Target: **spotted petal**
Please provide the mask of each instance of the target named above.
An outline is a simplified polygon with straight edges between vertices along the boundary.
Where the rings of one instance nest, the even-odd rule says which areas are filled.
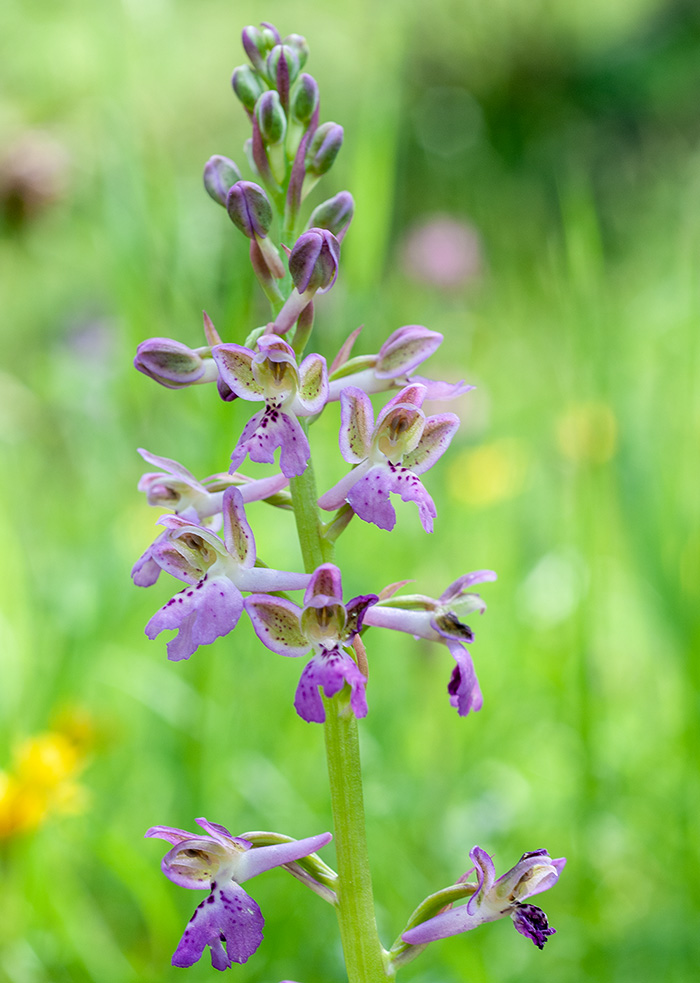
[[[400,375],[405,375],[420,364],[436,351],[443,339],[442,335],[419,325],[406,325],[394,331],[380,348],[375,370],[377,377],[390,379]]]
[[[256,549],[253,533],[246,517],[242,493],[235,487],[229,487],[223,495],[222,506],[224,525],[224,539],[227,550],[233,556],[240,567],[246,569],[254,567],[256,558]]]
[[[226,635],[236,626],[243,608],[243,598],[237,587],[227,577],[216,577],[210,580],[204,579],[195,586],[182,591],[165,604],[149,621],[145,629],[146,635],[153,640],[162,630],[177,629],[178,635],[167,643],[168,659],[175,661],[189,658],[200,645],[209,644],[219,637]]]
[[[230,343],[212,347],[212,354],[219,369],[220,377],[237,396],[249,400],[259,400],[263,398],[263,388],[255,379],[253,374],[252,363],[255,353],[245,347]]]
[[[280,447],[280,467],[284,475],[288,478],[302,474],[306,468],[310,455],[308,439],[297,419],[293,416],[283,412],[273,405],[267,405],[265,409],[254,415],[245,426],[237,445],[232,454],[231,471],[234,471],[247,455],[254,461],[260,463],[274,463],[275,450]]]
[[[299,369],[300,381],[297,402],[302,405],[298,415],[311,415],[321,412],[328,398],[328,377],[325,358],[317,354],[311,354],[304,359]]]
[[[340,392],[341,412],[341,424],[339,438],[341,454],[348,463],[356,464],[366,458],[369,452],[374,424],[374,416],[371,402],[368,396],[360,389],[353,386],[348,386]]]
[[[459,419],[455,414],[448,413],[430,416],[426,420],[422,435],[416,447],[404,456],[402,463],[416,474],[422,474],[434,465],[449,447],[451,441],[459,426]]]
[[[231,881],[222,886],[217,886],[195,911],[172,958],[172,965],[180,967],[190,966],[198,961],[207,945],[211,951],[212,964],[217,971],[230,968],[232,962],[243,963],[257,950],[263,938],[262,931],[264,919],[258,905],[239,885]]]
[[[308,722],[324,723],[325,719],[325,709],[319,692],[321,688],[327,698],[331,698],[343,688],[346,682],[351,686],[352,691],[350,703],[353,712],[358,719],[367,715],[367,705],[365,693],[366,679],[350,655],[338,648],[328,651],[323,651],[310,660],[303,670],[296,693],[294,704],[298,714]]]
[[[299,657],[307,654],[311,647],[310,643],[302,632],[300,626],[300,608],[285,599],[272,597],[266,594],[252,594],[245,600],[245,606],[257,635],[266,647],[279,654],[294,657]]]
[[[357,515],[365,521],[374,523],[382,529],[391,530],[395,526],[396,514],[389,498],[391,492],[398,494],[405,501],[415,501],[418,507],[420,520],[426,532],[433,532],[433,520],[437,514],[433,500],[422,484],[419,478],[406,468],[389,464],[375,466],[349,490],[347,500]]]

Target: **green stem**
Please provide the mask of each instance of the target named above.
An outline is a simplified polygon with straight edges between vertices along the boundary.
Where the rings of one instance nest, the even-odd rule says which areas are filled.
[[[395,976],[377,934],[364,816],[363,794],[357,722],[340,693],[334,700],[324,700],[326,709],[325,740],[338,867],[337,902],[336,908],[349,983],[386,983]],[[310,462],[303,474],[290,480],[290,485],[299,539],[306,571],[311,573],[318,565],[333,559],[333,544],[323,539],[319,522],[314,473]]]

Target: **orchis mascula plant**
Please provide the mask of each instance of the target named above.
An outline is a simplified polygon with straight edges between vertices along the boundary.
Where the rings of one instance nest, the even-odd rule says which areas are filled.
[[[191,966],[209,946],[213,966],[220,971],[250,958],[262,941],[263,914],[240,884],[279,865],[336,908],[349,983],[388,981],[429,943],[508,915],[518,930],[541,948],[553,932],[543,912],[526,900],[554,885],[565,863],[540,850],[526,854],[513,869],[496,881],[492,858],[478,846],[471,851],[472,871],[422,901],[390,951],[381,946],[377,933],[364,823],[357,720],[367,714],[368,659],[364,640],[386,629],[444,643],[455,662],[447,687],[449,702],[462,717],[481,709],[483,701],[469,648],[475,637],[465,619],[486,608],[473,586],[496,578],[490,570],[462,575],[437,599],[421,594],[396,594],[406,581],[343,602],[340,568],[334,562],[335,543],[354,517],[393,530],[396,518],[392,496],[416,503],[422,528],[430,534],[437,509],[422,479],[448,449],[460,423],[455,413],[424,411],[425,401],[454,399],[473,387],[412,374],[444,341],[441,335],[417,324],[397,327],[375,354],[349,358],[360,329],[352,332],[328,369],[323,354],[304,354],[312,333],[316,296],[332,288],[338,274],[341,242],[353,218],[353,196],[344,191],[316,206],[303,230],[301,204],[333,162],[343,142],[343,128],[332,122],[320,123],[319,86],[303,69],[309,53],[305,39],[294,34],[282,39],[271,23],[243,30],[243,46],[251,64],[235,69],[231,84],[253,127],[245,152],[255,181],[244,180],[235,162],[214,155],[204,167],[204,187],[250,243],[250,263],[271,306],[271,319],[239,341],[224,342],[205,313],[205,346],[193,349],[176,339],[152,338],[138,346],[135,368],[170,390],[212,383],[212,399],[261,403],[232,443],[230,470],[199,480],[177,461],[139,451],[155,470],[144,474],[138,486],[151,505],[168,510],[158,521],[162,531],[135,564],[132,575],[136,585],[152,586],[163,570],[185,584],[148,622],[145,633],[152,639],[168,629],[177,633],[166,645],[170,660],[189,659],[197,649],[234,630],[245,610],[262,644],[281,656],[307,657],[293,703],[302,720],[324,725],[338,870],[333,872],[314,852],[331,840],[330,832],[297,840],[280,833],[247,833],[235,838],[224,827],[199,818],[205,836],[166,826],[151,827],[145,836],[163,838],[172,846],[161,864],[166,877],[182,887],[209,892],[196,909],[172,958],[175,966]],[[305,572],[280,571],[259,562],[247,507],[257,502],[293,511]],[[351,469],[319,497],[314,481],[309,426],[333,401],[340,401],[340,453]],[[236,471],[245,459],[272,466],[269,476],[253,479]],[[370,394],[394,393],[375,413]],[[299,604],[279,592],[305,590]],[[319,509],[334,513],[323,523]]]

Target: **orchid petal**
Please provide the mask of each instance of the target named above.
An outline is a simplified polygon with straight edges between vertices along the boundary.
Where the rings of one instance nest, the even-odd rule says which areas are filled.
[[[425,399],[435,401],[443,401],[459,397],[476,388],[474,385],[466,384],[463,380],[456,383],[434,380],[418,375],[412,375],[409,381],[412,383],[418,383],[424,385],[426,389]]]
[[[395,511],[389,500],[389,495],[392,488],[391,472],[388,465],[375,465],[369,469],[363,477],[353,483],[347,494],[346,499],[358,516],[365,521],[375,524],[380,528],[389,531],[393,529],[396,521]]]
[[[217,364],[221,378],[237,396],[247,400],[259,400],[263,398],[263,388],[254,378],[252,365],[254,353],[245,347],[230,343],[213,347],[212,354]]]
[[[200,552],[187,546],[182,541],[169,539],[166,532],[155,540],[150,548],[151,558],[159,567],[178,579],[190,584],[194,584],[202,580],[207,569]]]
[[[346,681],[351,687],[352,691],[350,705],[356,717],[360,718],[367,715],[367,706],[365,692],[366,678],[351,657],[339,648],[317,654],[304,667],[296,693],[294,704],[298,714],[308,722],[324,723],[325,719],[325,709],[319,691],[321,687],[326,697],[331,698],[344,688]]]
[[[413,383],[404,387],[393,397],[386,404],[380,414],[376,424],[392,409],[396,406],[401,404],[421,407],[425,398],[425,386]]]
[[[449,447],[451,441],[459,426],[459,419],[455,414],[448,413],[430,416],[426,419],[424,430],[416,447],[404,456],[402,463],[417,474],[422,474],[434,465]]]
[[[211,822],[204,817],[200,817],[196,819],[197,824],[213,837],[228,846],[226,840],[232,840],[239,844],[245,844],[248,848],[252,845],[242,838],[234,837],[227,828],[220,824]]]
[[[269,405],[251,419],[244,429],[232,456],[232,469],[234,470],[247,454],[251,460],[260,463],[274,463],[274,452],[280,447],[280,467],[286,478],[301,475],[306,468],[310,455],[308,439],[297,419],[292,415],[285,413],[273,405]]]
[[[310,855],[320,849],[332,840],[332,834],[327,832],[312,837],[264,846],[256,847],[245,854],[241,858],[236,873],[236,882],[242,883],[262,873],[275,867],[294,862]]]
[[[144,835],[145,838],[159,838],[165,840],[173,845],[177,845],[184,840],[194,838],[192,833],[181,829],[167,826],[153,826],[148,829]]]
[[[155,560],[152,553],[153,545],[152,543],[131,568],[131,576],[134,582],[137,586],[146,587],[152,586],[157,580],[160,574],[162,568]],[[164,532],[156,541],[157,542],[165,536]]]
[[[440,597],[440,603],[445,605],[463,595],[468,588],[476,584],[484,582],[488,582],[497,580],[497,575],[494,571],[488,570],[480,570],[463,575],[451,584],[449,586]]]
[[[433,500],[422,484],[419,478],[406,468],[389,465],[376,465],[361,481],[356,484],[348,495],[348,502],[356,513],[365,521],[372,522],[385,529],[392,529],[395,523],[395,511],[389,501],[389,493],[393,492],[399,495],[403,501],[414,501],[418,507],[420,520],[427,533],[433,532],[433,520],[437,514]]]
[[[225,845],[209,836],[199,836],[190,834],[189,838],[178,842],[166,854],[160,863],[162,871],[168,879],[179,886],[190,889],[208,888],[220,868],[229,858],[230,850]]]
[[[390,462],[395,463],[401,462],[411,456],[411,452],[419,445],[425,426],[425,417],[421,409],[412,404],[395,404],[388,411],[384,410],[380,413],[373,435],[372,443]]]
[[[180,967],[192,966],[200,958],[206,946],[210,946],[213,967],[219,970],[230,968],[232,962],[243,963],[257,950],[263,938],[262,931],[264,919],[258,905],[233,881],[212,890],[211,894],[197,907],[172,958],[172,965]],[[226,941],[226,951],[223,947],[222,941]]]
[[[171,475],[179,478],[187,484],[196,489],[202,489],[202,487],[193,474],[176,461],[165,457],[158,456],[142,448],[137,448],[138,454],[148,463]]]
[[[474,913],[479,905],[483,904],[495,881],[495,867],[492,859],[486,851],[475,845],[468,855],[474,864],[477,875],[477,889],[468,902],[466,906],[470,914]]]
[[[300,628],[300,617],[301,609],[286,599],[271,597],[265,594],[252,594],[245,600],[245,606],[257,635],[266,647],[281,655],[299,657],[307,654],[311,646]]]
[[[450,698],[450,704],[457,709],[459,716],[466,716],[471,712],[480,710],[483,705],[483,699],[470,653],[459,642],[447,640],[446,644],[457,664],[454,668],[447,688]]]
[[[348,463],[358,463],[367,457],[371,444],[374,421],[372,405],[368,397],[362,390],[352,386],[348,386],[342,390],[340,395],[341,409],[341,423],[339,439],[341,454]]]
[[[319,566],[312,575],[304,596],[304,606],[311,604],[316,600],[325,605],[342,603],[342,585],[341,572],[335,564],[327,563]]]
[[[297,399],[303,409],[300,415],[314,415],[322,410],[328,398],[328,378],[325,358],[317,354],[310,354],[301,364],[299,368],[299,387]]]
[[[256,550],[254,536],[246,517],[242,494],[238,488],[231,486],[223,495],[222,506],[224,525],[224,539],[227,550],[241,568],[248,569],[254,566],[256,558]]]
[[[408,325],[398,329],[389,336],[380,349],[376,365],[376,374],[378,378],[393,378],[399,375],[405,375],[420,364],[436,351],[443,340],[443,336],[420,325]]]
[[[347,639],[350,639],[362,629],[364,618],[368,609],[377,603],[379,599],[376,594],[358,596],[350,600],[346,605],[347,620],[346,625]]]
[[[200,645],[209,644],[219,637],[226,635],[236,626],[243,608],[243,599],[237,587],[227,577],[216,577],[210,580],[203,579],[195,587],[182,591],[165,604],[149,621],[145,629],[146,635],[153,640],[162,630],[177,629],[179,634],[167,643],[168,659],[175,661],[189,658]]]

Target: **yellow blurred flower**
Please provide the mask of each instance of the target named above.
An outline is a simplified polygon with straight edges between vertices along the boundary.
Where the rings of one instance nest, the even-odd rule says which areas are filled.
[[[87,806],[86,789],[74,780],[83,768],[90,735],[86,729],[87,717],[68,713],[54,730],[31,736],[18,745],[13,756],[12,768],[8,771],[0,771],[0,839],[35,830],[53,813],[79,813]]]
[[[530,455],[526,443],[514,438],[503,438],[473,449],[463,451],[452,461],[447,477],[449,493],[455,501],[472,506],[483,507],[512,498],[521,493],[527,482]]]
[[[616,418],[612,410],[606,403],[599,401],[589,401],[570,405],[556,422],[556,437],[558,448],[563,456],[578,464],[590,463],[595,464],[603,464],[610,460],[616,452],[618,427]]]

